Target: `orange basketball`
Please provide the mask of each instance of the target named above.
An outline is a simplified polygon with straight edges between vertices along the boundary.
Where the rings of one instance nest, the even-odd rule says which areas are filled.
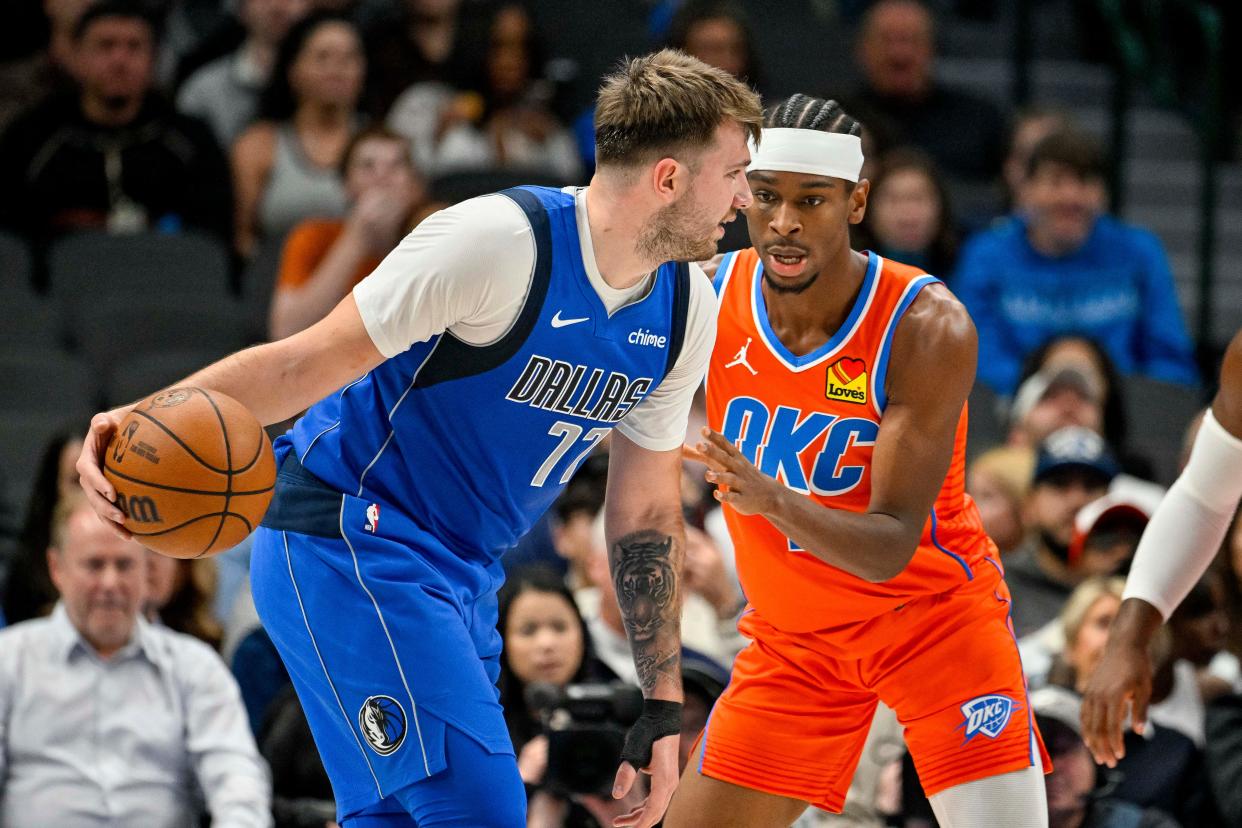
[[[166,555],[179,558],[205,557],[232,547],[249,535],[262,519],[273,493],[276,471],[270,440],[259,422],[241,403],[219,392],[189,387],[170,388],[142,401],[125,417],[105,451],[103,473],[117,490],[117,505],[126,517],[124,525],[143,545]]]

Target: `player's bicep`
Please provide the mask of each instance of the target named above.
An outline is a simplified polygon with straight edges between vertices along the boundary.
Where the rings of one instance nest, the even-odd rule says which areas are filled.
[[[973,381],[977,354],[977,341],[973,326],[964,309],[942,288],[928,288],[898,325],[889,370],[890,384],[886,407],[873,454],[871,511],[888,513],[917,524],[920,530],[943,483],[951,461],[959,420]]]

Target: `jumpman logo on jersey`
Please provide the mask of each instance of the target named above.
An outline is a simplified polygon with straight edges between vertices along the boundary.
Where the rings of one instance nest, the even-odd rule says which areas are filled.
[[[753,375],[757,375],[757,371],[749,364],[747,357],[748,350],[752,342],[752,338],[748,338],[746,344],[740,348],[733,360],[725,365],[726,369],[740,364],[748,370]]]

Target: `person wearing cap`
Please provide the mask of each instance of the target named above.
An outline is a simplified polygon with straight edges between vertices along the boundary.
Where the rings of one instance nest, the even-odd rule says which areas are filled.
[[[1006,560],[1006,579],[1014,598],[1012,617],[1015,634],[1020,638],[1038,630],[1056,617],[1070,593],[1083,576],[1070,562],[1070,546],[1074,539],[1075,517],[1082,508],[1106,494],[1110,484],[1121,470],[1111,450],[1099,434],[1083,426],[1071,426],[1055,431],[1040,444],[1026,508],[1029,535],[1027,543]]]
[[[1106,494],[1082,507],[1074,517],[1073,530],[1066,559],[1068,572],[1080,582],[1095,577],[1107,577],[1122,574],[1127,570],[1142,532],[1163,495],[1161,487],[1121,475],[1115,478]],[[1042,686],[1055,657],[1063,653],[1065,646],[1065,628],[1061,617],[1063,610],[1060,614],[1037,631],[1023,637],[1019,643],[1024,670],[1032,687]]]
[[[665,828],[711,825],[788,826],[808,805],[841,813],[879,702],[895,711],[935,814],[942,825],[1046,826],[1043,751],[1029,714],[1021,667],[1008,624],[1009,600],[996,547],[985,534],[979,512],[965,492],[965,404],[977,362],[975,332],[965,309],[935,276],[884,257],[852,250],[848,231],[864,217],[871,184],[863,178],[862,125],[834,102],[798,94],[770,111],[746,174],[755,199],[745,213],[753,248],[724,255],[714,274],[721,305],[707,384],[708,429],[686,455],[704,464],[727,523],[747,601],[737,627],[752,642],[735,658],[730,683],[714,707],[666,817]]]
[[[1188,462],[1152,518],[1137,548],[1119,612],[1101,664],[1087,687],[1082,713],[1083,735],[1097,761],[1113,767],[1125,756],[1124,730],[1128,728],[1143,733],[1152,692],[1152,665],[1147,653],[1147,644],[1203,575],[1220,548],[1242,500],[1242,332],[1237,333],[1228,346],[1221,369],[1219,389],[1198,430]]]
[[[1097,379],[1076,366],[1066,365],[1041,370],[1032,375],[1019,387],[1010,410],[1010,426],[1009,445],[1037,447],[1054,431],[1067,426],[1082,426],[1102,434],[1104,419],[1103,399],[1104,392]]]

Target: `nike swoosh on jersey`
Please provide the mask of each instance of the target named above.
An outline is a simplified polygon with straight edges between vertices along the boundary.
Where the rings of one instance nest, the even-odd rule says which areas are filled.
[[[589,321],[590,317],[567,319],[562,319],[560,314],[562,313],[558,310],[554,315],[551,321],[552,327],[559,328],[587,321]]]

